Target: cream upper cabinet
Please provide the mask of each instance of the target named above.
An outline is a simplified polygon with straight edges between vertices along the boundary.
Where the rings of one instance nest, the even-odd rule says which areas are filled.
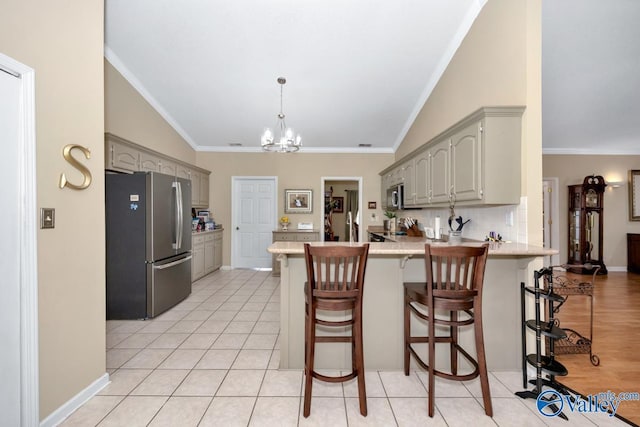
[[[451,147],[450,151],[451,161],[451,179],[452,197],[454,197],[456,202],[470,200],[478,200],[482,199],[482,174],[483,162],[481,161],[482,143],[481,133],[482,125],[482,121],[472,123],[454,134],[451,139]]]
[[[196,171],[192,170],[190,173],[190,177],[192,186],[191,191],[192,189],[192,206],[200,206],[200,173]]]
[[[160,162],[160,172],[168,175],[177,176],[177,164],[174,162],[170,160],[161,159]]]
[[[203,206],[209,206],[209,199],[210,175],[209,173],[201,172],[200,175],[200,186],[199,190],[200,194],[200,204]]]
[[[160,158],[152,154],[145,152],[140,152],[140,171],[151,172],[160,172]]]
[[[415,170],[415,159],[413,158],[403,163],[400,169],[402,176],[402,182],[404,185],[404,206],[411,207],[416,206],[416,190],[415,185],[416,181]]]
[[[389,186],[388,180],[388,176],[386,174],[382,174],[381,177],[381,201],[380,206],[383,210],[387,209],[387,189]]]
[[[429,185],[430,203],[436,203],[449,202],[451,192],[450,175],[450,139],[446,138],[432,145],[429,150],[429,166],[430,174]]]
[[[209,207],[209,184],[210,172],[154,151],[106,132],[105,137],[105,169],[123,172],[152,171],[192,180],[192,206],[199,207]]]
[[[105,159],[106,161],[106,168],[113,170],[131,172],[139,171],[140,152],[136,149],[127,145],[122,144],[114,140],[107,140],[105,147],[106,147]]]
[[[416,155],[414,160],[415,164],[415,205],[427,205],[430,201],[430,165],[429,150],[424,150]]]
[[[177,177],[187,179],[191,179],[191,169],[183,165],[179,164],[176,169],[176,175]]]
[[[405,174],[405,205],[409,207],[439,207],[446,206],[453,202],[466,206],[491,204],[496,205],[519,204],[521,191],[521,173],[522,115],[525,107],[483,107],[460,121],[386,170],[382,173],[383,201],[386,189],[391,183],[385,185],[384,178],[391,180],[396,179],[395,172],[413,162],[415,180],[413,189]]]

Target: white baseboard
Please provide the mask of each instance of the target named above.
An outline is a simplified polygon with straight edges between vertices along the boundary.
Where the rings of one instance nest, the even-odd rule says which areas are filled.
[[[91,384],[57,409],[46,418],[40,422],[40,427],[53,427],[59,424],[76,410],[90,399],[106,386],[110,382],[108,373],[105,373]]]
[[[607,267],[607,270],[610,272],[625,272],[627,271],[627,267],[625,266],[616,266],[612,267]]]

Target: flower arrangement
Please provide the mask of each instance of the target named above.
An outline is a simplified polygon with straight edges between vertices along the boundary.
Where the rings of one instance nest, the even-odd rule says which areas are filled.
[[[280,218],[280,222],[283,223],[289,223],[289,219],[288,216],[283,216]]]

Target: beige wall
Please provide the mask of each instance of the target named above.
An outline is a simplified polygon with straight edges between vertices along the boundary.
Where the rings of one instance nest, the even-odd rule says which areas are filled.
[[[196,160],[196,154],[192,147],[186,142],[115,68],[105,58],[104,62],[105,94],[105,131],[188,163],[195,164]]]
[[[28,0],[8,0],[3,2],[0,18],[0,51],[35,70],[37,165],[37,206],[56,208],[56,229],[38,231],[39,345],[40,416],[44,418],[105,373],[105,278],[104,263],[103,94],[103,2],[98,0],[69,0],[63,3]],[[90,149],[91,159],[78,158],[93,174],[93,182],[88,189],[81,191],[57,188],[60,172],[65,172],[73,183],[83,182],[78,172],[62,159],[62,148],[68,144],[79,144]]]
[[[604,194],[603,229],[603,258],[607,268],[616,267],[626,268],[627,263],[626,248],[626,233],[640,233],[640,221],[629,221],[629,200],[628,171],[634,169],[640,169],[640,156],[588,155],[543,155],[543,173],[545,178],[558,178],[559,186],[558,198],[559,232],[560,262],[567,262],[568,216],[568,185],[581,184],[586,176],[596,174],[604,177],[606,181],[624,181],[624,186],[617,188],[607,187]]]
[[[540,0],[488,0],[419,114],[396,153],[397,160],[414,150],[467,115],[483,106],[525,105],[526,109],[523,119],[522,170],[522,195],[527,196],[528,226],[528,243],[542,244],[541,214],[542,209],[541,192],[541,65]]]
[[[382,213],[380,201],[380,177],[378,173],[393,162],[393,154],[325,154],[307,154],[301,153],[291,154],[269,153],[212,153],[198,152],[197,157],[197,165],[212,171],[210,185],[210,206],[214,219],[225,227],[224,236],[224,265],[231,265],[231,255],[230,251],[232,235],[231,224],[231,180],[233,176],[278,176],[278,217],[284,215],[284,189],[313,189],[313,214],[288,214],[292,228],[297,227],[297,222],[314,222],[314,228],[323,230],[322,218],[323,198],[320,193],[321,177],[363,177],[363,204],[364,208],[362,229],[374,224],[382,225]],[[366,208],[368,201],[377,201],[378,210],[370,210]],[[372,223],[370,215],[375,212],[378,220]]]

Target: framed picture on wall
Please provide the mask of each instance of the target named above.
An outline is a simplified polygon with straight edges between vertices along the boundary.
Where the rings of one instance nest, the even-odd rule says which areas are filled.
[[[313,200],[312,199],[312,190],[285,190],[285,213],[312,213]]]
[[[332,198],[336,207],[333,210],[334,213],[343,213],[344,211],[344,197],[334,197]]]
[[[629,170],[629,221],[640,221],[640,170]]]

